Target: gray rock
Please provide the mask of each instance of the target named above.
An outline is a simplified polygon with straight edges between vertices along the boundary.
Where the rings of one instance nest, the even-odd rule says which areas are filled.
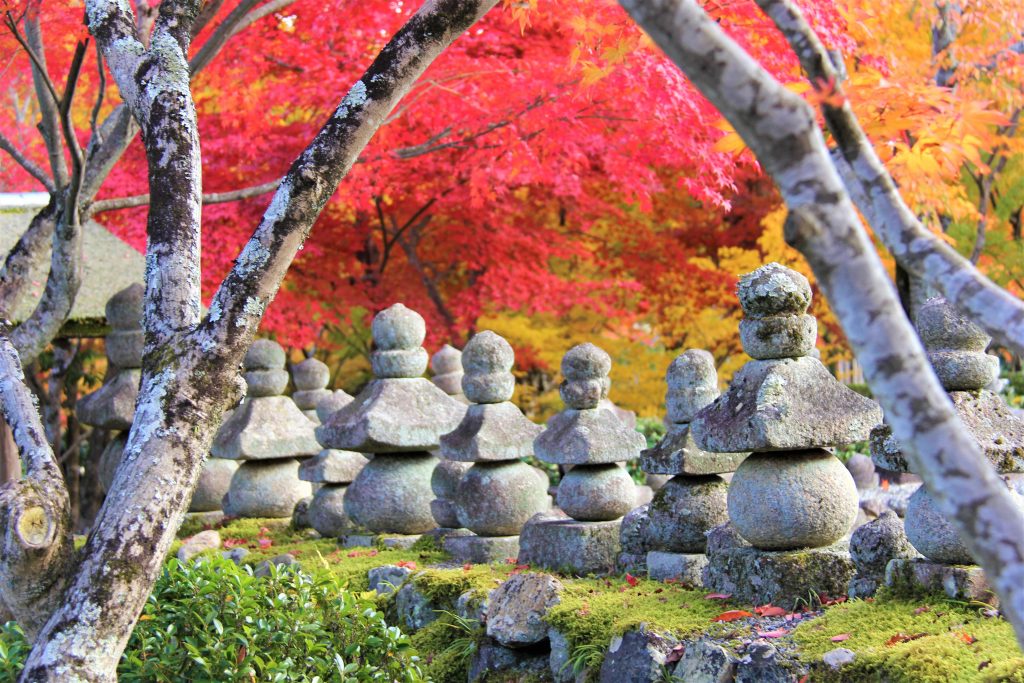
[[[428,450],[437,446],[441,435],[450,432],[458,426],[465,408],[424,378],[393,378],[372,380],[354,401],[332,415],[326,422],[316,429],[317,438],[326,447],[370,453],[379,453]]]
[[[703,573],[708,564],[707,554],[699,553],[678,553],[658,551],[649,551],[646,556],[646,565],[648,576],[651,580],[662,581],[672,580],[687,586],[698,588],[702,586]]]
[[[310,496],[303,499],[296,503],[292,513],[292,525],[295,530],[310,530],[311,526],[309,519],[309,507],[313,498]]]
[[[257,339],[252,343],[243,360],[243,367],[247,370],[274,369],[284,369],[286,358],[284,350],[277,342],[267,339]]]
[[[748,318],[741,320],[739,326],[740,338],[744,351],[753,358],[761,360],[766,359],[795,358],[809,355],[814,348],[817,337],[817,323],[812,315],[782,315],[759,318]]]
[[[225,512],[238,517],[291,517],[295,506],[299,501],[312,495],[310,483],[298,479],[298,461],[291,459],[277,459],[264,461],[246,461],[238,469],[232,478],[227,497],[230,501],[230,509],[225,506]]]
[[[456,529],[460,526],[457,510],[453,500],[445,498],[437,498],[430,502],[431,513],[439,528],[444,529]]]
[[[267,396],[245,400],[222,425],[215,436],[211,452],[214,457],[245,460],[261,460],[313,456],[322,449],[314,436],[314,426],[302,413],[290,398],[283,396]]]
[[[687,643],[685,652],[673,672],[673,678],[687,683],[733,683],[737,662],[735,657],[718,644],[705,639],[701,639],[694,643]]]
[[[197,555],[203,552],[220,548],[221,544],[221,539],[219,533],[215,530],[202,531],[187,539],[183,542],[178,551],[176,556],[179,561],[184,563],[189,561]]]
[[[438,459],[427,453],[409,453],[381,455],[368,462],[349,487],[345,496],[344,508],[349,517],[358,525],[375,532],[410,534],[424,533],[436,526],[429,506],[433,496],[430,485],[431,474]]]
[[[863,599],[875,596],[879,588],[883,582],[878,579],[856,575],[849,583],[847,595],[849,599]]]
[[[326,389],[309,390],[295,391],[292,395],[292,399],[308,418],[316,424],[321,424],[316,412],[317,406],[324,400],[331,396],[332,392]]]
[[[896,596],[917,597],[923,592],[943,594],[950,599],[965,602],[984,602],[998,608],[999,600],[981,568],[975,565],[954,565],[931,561],[922,558],[912,559],[904,559],[896,558],[887,565],[884,583]]]
[[[668,654],[679,643],[674,638],[648,630],[642,623],[638,628],[628,631],[621,636],[613,639],[600,669],[600,683],[656,683],[662,680],[662,673]]]
[[[729,519],[741,536],[756,547],[763,549],[786,550],[807,547],[822,547],[835,542],[848,532],[856,519],[858,508],[858,496],[852,477],[840,461],[826,450],[811,450],[751,454],[738,469],[729,485],[728,496]]]
[[[415,585],[415,577],[405,582],[397,591],[395,595],[394,608],[400,626],[405,630],[416,631],[437,620],[441,611],[447,607],[435,603],[421,590]]]
[[[288,385],[289,375],[284,369],[259,369],[246,371],[244,377],[247,388],[246,397],[250,398],[276,396],[282,395]]]
[[[706,539],[705,534],[712,528],[724,523],[729,519],[727,508],[728,484],[720,477],[715,475],[701,476],[689,476],[681,475],[673,478],[656,494],[649,508],[649,524],[646,530],[648,548],[677,553],[701,553],[705,551]]]
[[[929,351],[928,357],[934,371],[946,391],[972,391],[982,389],[999,377],[999,361],[997,357],[980,352],[976,353],[953,351]]]
[[[911,497],[908,504],[904,525],[906,536],[915,549],[927,558],[936,562],[948,564],[975,564],[975,561],[956,530],[946,517],[940,513],[934,500],[922,485]]]
[[[311,357],[292,366],[291,374],[297,391],[304,391],[325,390],[330,380],[330,371],[327,365],[318,359]]]
[[[663,474],[658,474],[647,472],[645,472],[644,482],[653,492],[657,492],[671,477],[673,475]]]
[[[485,636],[479,645],[470,662],[468,681],[473,683],[484,679],[510,681],[519,680],[534,680],[544,672],[548,665],[548,653],[543,648],[515,649],[505,647]]]
[[[538,458],[546,462],[565,465],[596,464],[606,464],[630,460],[638,456],[645,443],[644,437],[637,431],[627,428],[611,412],[601,409],[576,410],[571,408],[560,412],[548,421],[546,430],[539,435],[534,442],[534,450]]]
[[[115,330],[108,334],[104,341],[106,354],[111,363],[120,368],[141,368],[144,349],[144,332],[140,329],[133,330]]]
[[[510,371],[514,362],[514,353],[508,342],[498,335],[488,330],[474,336],[467,344],[463,352],[462,363],[465,374],[462,379],[462,390],[467,400],[479,404],[490,404],[506,402],[512,398],[515,382],[514,377]]]
[[[315,494],[309,505],[307,516],[310,526],[323,536],[328,538],[339,537],[351,529],[353,523],[344,511],[344,500],[347,487],[341,485],[329,484],[321,487]]]
[[[680,474],[700,475],[725,473],[735,471],[749,453],[712,453],[701,450],[694,441],[689,424],[674,424],[669,426],[665,436],[653,447],[643,450],[640,455],[640,468],[649,474],[675,475]]]
[[[570,661],[571,649],[571,644],[563,634],[556,629],[549,629],[548,634],[550,646],[550,652],[548,660],[549,671],[555,683],[585,683],[588,678],[588,671],[584,670],[577,675],[574,671]]]
[[[488,564],[498,562],[504,562],[510,558],[514,560],[519,555],[519,535],[502,536],[450,535],[444,538],[443,548],[457,563]]]
[[[256,577],[265,577],[270,575],[272,566],[279,567],[293,567],[297,570],[301,565],[293,555],[285,553],[271,558],[260,563],[252,574]]]
[[[807,600],[812,591],[822,599],[846,595],[849,582],[856,571],[844,541],[828,547],[789,551],[771,551],[754,548],[741,539],[729,523],[711,530],[708,535],[707,552],[709,563],[704,573],[703,582],[705,588],[716,592],[729,593],[739,602],[758,605],[771,604],[790,609]]]
[[[208,458],[204,464],[196,487],[193,493],[189,508],[189,512],[200,512],[220,510],[223,497],[229,490],[232,478],[239,466],[237,461],[215,458]]]
[[[548,629],[545,618],[549,610],[560,603],[560,595],[563,589],[561,582],[549,574],[529,572],[514,575],[490,593],[486,634],[506,647],[522,647],[542,642],[547,636]]]
[[[473,465],[460,480],[453,498],[460,526],[484,536],[506,536],[517,535],[522,527],[532,516],[548,510],[548,501],[546,487],[528,464],[514,460],[502,462],[479,462]]]
[[[318,420],[321,424],[326,423],[332,415],[354,401],[354,398],[341,389],[332,391],[331,393],[322,397],[316,407],[316,412]]]
[[[666,371],[666,383],[668,387],[666,394],[666,419],[673,424],[689,423],[700,410],[714,401],[719,395],[717,375],[713,357],[709,352],[697,349],[688,349],[673,360]]]
[[[647,575],[647,553],[636,553],[620,552],[617,558],[616,565],[616,569],[618,573],[629,573],[635,576],[640,576]]]
[[[542,427],[527,419],[517,406],[510,402],[470,405],[457,428],[453,431],[440,437],[440,448],[442,456],[449,460],[476,462],[487,461],[505,461],[533,455],[533,441],[542,431]]]
[[[653,500],[655,492],[652,488],[646,485],[635,485],[634,505],[641,505],[648,504]]]
[[[431,489],[438,498],[447,499],[453,499],[459,482],[472,465],[472,462],[463,462],[441,459],[433,471],[431,479]]]
[[[489,599],[487,595],[482,595],[480,591],[470,590],[461,594],[457,599],[455,605],[455,613],[461,617],[467,619],[481,623],[485,620],[489,605]]]
[[[408,308],[403,303],[397,303],[375,315],[371,325],[371,332],[376,349],[383,350],[393,350],[414,349],[420,347],[425,339],[426,331],[424,319],[418,313]]]
[[[910,471],[909,464],[902,452],[900,444],[895,438],[889,425],[882,423],[873,427],[869,434],[869,445],[872,461],[877,467],[885,471],[905,473]]]
[[[905,516],[906,509],[911,496],[922,485],[918,483],[894,484],[884,488],[880,486],[860,492],[860,506],[876,516],[880,516],[885,512],[891,510],[901,517]]]
[[[79,399],[77,406],[77,414],[80,421],[84,424],[103,429],[121,431],[130,429],[134,416],[135,404],[137,400],[142,371],[138,369],[120,369],[114,377],[109,379],[96,391]]]
[[[855,653],[851,650],[847,648],[836,648],[825,653],[822,657],[822,662],[834,670],[838,670],[845,665],[853,662],[856,657]]]
[[[227,559],[233,562],[237,565],[241,565],[246,557],[249,555],[249,550],[242,547],[236,547],[226,551],[222,551],[221,556],[225,559]]]
[[[857,489],[860,490],[870,489],[878,486],[878,478],[871,458],[860,453],[854,453],[845,464],[853,479]]]
[[[751,318],[761,318],[771,316],[801,314],[807,310],[811,301],[811,289],[807,278],[801,274],[778,263],[773,262],[765,265],[741,277],[737,287],[737,294],[745,315]]]
[[[890,560],[897,558],[909,559],[915,557],[917,553],[905,534],[902,521],[893,511],[886,511],[878,518],[859,528],[852,534],[850,542],[850,553],[858,571],[858,577],[868,577],[878,579],[884,577],[886,567]]]
[[[803,671],[792,666],[790,662],[781,661],[777,648],[766,640],[755,641],[748,646],[745,654],[737,663],[735,683],[797,683]]]
[[[556,501],[558,506],[572,518],[583,521],[596,521],[617,520],[636,506],[636,486],[625,469],[614,464],[603,465],[577,465],[563,477],[557,491]]]
[[[766,451],[829,447],[866,439],[872,427],[881,421],[881,410],[877,403],[860,395],[839,383],[817,359],[805,357],[794,359],[750,361],[735,374],[728,391],[715,402],[700,412],[691,424],[694,439],[698,447],[708,451],[723,452]]]
[[[645,555],[649,549],[647,529],[650,523],[649,510],[649,503],[637,507],[628,512],[622,519],[620,526],[620,542],[623,553]]]
[[[383,595],[390,594],[403,585],[408,578],[412,573],[411,569],[394,565],[386,565],[370,569],[368,573],[369,589]]]
[[[928,350],[955,350],[972,352],[984,352],[991,339],[981,328],[967,318],[947,300],[941,297],[934,297],[925,302],[917,311],[915,323],[922,341]]]
[[[128,330],[141,328],[143,311],[144,289],[142,283],[135,283],[113,295],[107,302],[105,306],[105,313],[107,320],[115,330]]]
[[[378,350],[371,352],[371,368],[376,378],[413,378],[420,377],[426,370],[428,363],[428,355],[423,347],[412,349]]]
[[[332,449],[324,449],[313,458],[305,460],[299,468],[299,478],[305,481],[334,484],[345,484],[353,481],[368,461],[364,455],[351,451],[344,451]]]
[[[596,409],[600,401],[607,398],[610,381],[608,377],[611,366],[611,359],[605,351],[589,342],[572,347],[563,357],[561,367],[564,380],[560,386],[560,394],[567,407],[578,410]]]
[[[461,360],[462,352],[450,345],[446,344],[431,357],[430,366],[433,372],[432,382],[439,388],[447,394],[454,397],[462,394],[461,380],[464,375]]]
[[[525,524],[520,534],[520,547],[519,562],[578,575],[611,573],[615,571],[621,547],[619,539],[619,524],[617,520],[602,522],[583,522],[561,517],[537,515]]]

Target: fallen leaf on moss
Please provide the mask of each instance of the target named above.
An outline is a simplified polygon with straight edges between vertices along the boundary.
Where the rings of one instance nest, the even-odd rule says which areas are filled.
[[[730,610],[720,614],[711,621],[717,622],[731,622],[740,619],[755,616],[751,613],[744,610]]]
[[[724,593],[713,593],[706,595],[704,599],[709,600],[715,600],[717,599],[726,600],[732,597],[732,594]]]
[[[762,606],[755,606],[754,610],[756,614],[762,617],[772,617],[783,616],[787,614],[787,611],[783,608],[773,605],[767,604]]]
[[[831,642],[842,642],[848,640],[852,635],[848,633],[839,634],[834,636],[830,638]]]
[[[900,632],[891,637],[885,644],[890,647],[901,643],[908,642],[930,635],[926,633],[906,634]]]

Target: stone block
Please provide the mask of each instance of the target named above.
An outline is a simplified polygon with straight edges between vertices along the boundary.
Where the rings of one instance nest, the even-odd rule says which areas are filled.
[[[439,612],[451,607],[437,604],[416,586],[414,578],[406,581],[396,592],[393,607],[399,625],[403,630],[416,631],[439,619]]]
[[[702,639],[692,643],[687,641],[684,654],[672,672],[674,679],[688,683],[730,683],[734,680],[737,663],[737,658],[719,644]]]
[[[406,567],[400,567],[396,565],[383,565],[385,566],[375,567],[368,571],[369,589],[377,592],[382,595],[389,594],[401,587],[412,573],[412,570]]]
[[[674,475],[679,474],[701,475],[734,472],[749,454],[745,453],[712,453],[701,450],[694,441],[688,424],[674,424],[669,426],[666,435],[654,446],[641,452],[640,457],[640,466],[643,471],[652,474]]]
[[[514,575],[491,592],[486,629],[487,635],[507,647],[523,647],[539,643],[547,639],[548,627],[544,620],[547,612],[561,601],[562,583],[554,577],[545,573],[528,572]]]
[[[353,481],[369,460],[361,454],[350,451],[343,451],[332,449],[324,449],[313,458],[303,461],[299,469],[299,478],[305,481],[333,484],[346,484]]]
[[[222,425],[215,437],[211,450],[214,457],[244,460],[266,460],[313,456],[322,449],[314,436],[314,426],[289,397],[281,396],[267,396],[248,399],[242,403]]]
[[[998,608],[998,599],[988,582],[981,567],[973,565],[948,565],[930,561],[923,559],[894,559],[888,564],[885,574],[885,585],[890,588],[897,594],[912,596],[924,592],[943,593],[949,598],[955,600],[985,602]]]
[[[520,547],[519,562],[578,575],[615,573],[618,554],[621,550],[619,535],[620,520],[601,522],[582,522],[562,517],[537,515],[525,524],[520,534]]]
[[[549,419],[547,429],[534,440],[534,450],[538,458],[546,462],[565,465],[598,464],[609,464],[629,460],[638,456],[645,443],[644,437],[637,431],[627,427],[609,411],[597,408],[579,410],[568,408]]]
[[[648,576],[651,580],[663,581],[670,580],[692,587],[701,587],[703,582],[703,572],[708,564],[708,556],[702,553],[698,554],[675,553],[659,551],[649,551],[646,557],[646,564]]]
[[[463,418],[455,430],[440,437],[441,454],[445,459],[464,462],[503,461],[512,460],[533,455],[533,441],[542,431],[542,427],[529,420],[513,402],[469,405]]]
[[[545,672],[549,664],[549,656],[546,648],[536,647],[525,649],[508,648],[493,640],[485,637],[479,645],[470,662],[468,681],[473,683],[486,677],[487,681],[496,680],[510,681],[527,680],[536,680]]]
[[[485,564],[496,562],[501,562],[509,558],[517,558],[519,553],[519,536],[493,536],[462,535],[446,537],[443,542],[444,551],[451,555],[453,560],[462,563]]]
[[[662,673],[669,653],[679,642],[673,638],[647,629],[642,623],[638,628],[631,630],[612,640],[600,669],[599,678],[600,683],[657,683],[663,679]]]

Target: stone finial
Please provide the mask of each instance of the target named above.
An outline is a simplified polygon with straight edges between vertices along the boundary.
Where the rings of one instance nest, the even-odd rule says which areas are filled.
[[[929,359],[944,388],[948,391],[969,391],[981,389],[998,377],[999,369],[998,359],[984,352],[991,339],[983,330],[964,316],[944,298],[936,297],[927,301],[918,311],[916,322],[921,339],[927,349]]]
[[[283,393],[288,384],[288,374],[284,367],[286,358],[284,350],[277,342],[267,339],[258,339],[252,343],[243,360],[244,376],[247,386],[247,397],[277,396]]]
[[[689,349],[672,361],[666,373],[668,388],[666,395],[666,404],[668,420],[675,424],[689,423],[699,410],[712,403],[719,394],[716,369],[713,357],[709,352],[699,349]]]
[[[325,389],[330,379],[330,371],[327,365],[318,359],[311,357],[293,366],[292,375],[297,391],[312,391]]]
[[[462,380],[463,376],[462,357],[462,352],[449,344],[445,344],[442,348],[431,357],[430,364],[434,374],[432,381],[435,385],[447,394],[454,396],[462,393]]]
[[[605,351],[590,343],[585,343],[573,347],[564,355],[561,366],[564,379],[559,389],[561,397],[567,407],[578,410],[592,409],[597,407],[601,400],[607,397],[610,384],[609,374],[611,367],[611,358]]]
[[[142,284],[136,283],[114,294],[108,301],[105,308],[107,320],[115,330],[124,330],[141,329],[142,325],[143,310],[144,288]]]
[[[466,346],[462,356],[462,365],[465,371],[462,381],[463,392],[468,400],[478,404],[488,404],[499,403],[510,400],[513,394],[515,381],[514,376],[510,371],[514,363],[514,352],[510,344],[500,336],[490,331],[483,331],[472,338]]]
[[[421,346],[425,338],[426,331],[424,319],[419,314],[400,303],[396,303],[375,316],[371,328],[375,349],[371,354],[371,365],[376,378],[414,378],[422,376],[428,365],[428,356],[426,350]]]
[[[741,278],[738,287],[738,296],[746,317],[740,322],[740,336],[744,350],[755,359],[795,358],[809,355],[814,350],[817,333],[817,326],[814,317],[805,313],[811,302],[811,290],[808,280],[802,274],[775,263],[770,263]]]

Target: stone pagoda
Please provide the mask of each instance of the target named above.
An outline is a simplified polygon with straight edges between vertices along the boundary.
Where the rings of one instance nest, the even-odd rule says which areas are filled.
[[[573,467],[563,477],[557,489],[556,502],[567,517],[535,516],[523,528],[520,535],[520,562],[582,574],[613,572],[621,546],[619,535],[620,518],[636,505],[636,486],[621,463],[637,458],[646,441],[640,433],[627,427],[611,412],[597,406],[607,395],[610,383],[611,358],[597,346],[587,343],[573,347],[562,359],[563,380],[559,392],[567,408],[550,419],[545,430],[534,441],[535,454],[543,461]]]
[[[429,503],[434,498],[429,481],[438,459],[428,451],[438,447],[439,437],[457,427],[465,408],[422,376],[427,367],[427,352],[422,346],[426,333],[424,320],[419,314],[398,303],[375,316],[371,328],[375,349],[371,354],[371,364],[375,377],[356,398],[316,429],[318,437],[325,447],[374,455],[347,489],[344,501],[345,512],[355,524],[373,533],[415,535],[431,530],[436,526]]]
[[[865,439],[882,414],[876,403],[840,384],[812,354],[817,336],[816,320],[806,313],[811,301],[811,289],[805,276],[773,262],[741,278],[737,292],[745,317],[739,328],[744,351],[754,359],[737,371],[727,392],[697,414],[690,424],[695,444],[705,451],[719,453],[752,452],[735,471],[727,495],[729,523],[711,530],[707,543],[708,565],[704,572],[705,588],[733,594],[736,599],[753,604],[773,604],[790,609],[810,595],[838,597],[845,594],[854,570],[845,538],[858,514],[858,494],[850,472],[827,448]]]
[[[442,348],[431,357],[430,363],[433,374],[431,381],[439,388],[454,399],[466,403],[470,402],[463,395],[462,382],[464,371],[462,361],[462,352],[449,344],[445,344]]]
[[[136,401],[138,396],[144,347],[142,322],[144,287],[140,284],[133,284],[111,297],[106,304],[106,317],[112,328],[105,341],[108,368],[104,383],[100,389],[80,399],[77,409],[78,417],[83,424],[116,432],[100,457],[100,480],[105,490],[109,492],[126,444],[128,433],[133,421]]]
[[[707,560],[705,553],[707,531],[728,521],[727,500],[728,483],[719,474],[735,471],[748,453],[708,453],[696,447],[690,429],[690,423],[701,409],[713,402],[719,394],[717,373],[711,353],[691,348],[676,358],[668,368],[666,401],[668,432],[659,443],[641,453],[641,469],[650,474],[673,476],[659,490],[648,507],[647,521],[641,532],[647,552],[644,564],[651,579],[674,579],[690,585],[700,585]]]
[[[440,438],[441,456],[446,460],[473,464],[457,483],[452,500],[459,526],[474,533],[470,535],[453,535],[445,538],[444,547],[457,561],[479,563],[501,560],[519,555],[519,531],[531,517],[548,509],[547,480],[520,458],[533,455],[535,439],[543,429],[527,419],[511,400],[515,383],[513,373],[514,353],[507,341],[493,332],[485,331],[474,336],[465,347],[462,358],[465,374],[461,381],[463,392],[470,404],[458,428]]]
[[[344,497],[349,484],[353,481],[368,461],[364,455],[356,452],[325,448],[313,458],[303,461],[299,469],[299,478],[312,483],[317,487],[307,509],[305,517],[309,525],[324,537],[339,537],[352,529],[352,522],[344,510]],[[317,423],[327,422],[332,415],[354,399],[346,394],[327,391],[317,408]]]
[[[292,399],[302,412],[312,421],[316,424],[320,424],[317,411],[319,404],[333,393],[326,388],[330,380],[330,371],[327,365],[315,358],[311,357],[292,366],[291,375],[296,390],[292,395]]]
[[[453,498],[458,483],[467,470],[472,466],[472,462],[461,462],[442,458],[433,471],[431,479],[431,488],[435,497],[431,504],[432,513],[441,535],[445,535],[460,527]],[[462,389],[462,380],[464,375],[462,363],[462,352],[447,344],[431,357],[432,381],[436,386],[457,401],[468,404]],[[440,455],[439,448],[434,454]]]
[[[917,312],[916,325],[932,366],[963,424],[978,443],[985,455],[1014,491],[1021,492],[1020,480],[1024,467],[1024,420],[1016,416],[998,395],[984,388],[999,376],[999,359],[984,352],[991,339],[980,328],[963,316],[943,297],[928,299]],[[922,485],[909,499],[904,520],[905,533],[909,541],[925,558],[896,557],[886,568],[885,583],[893,587],[908,586],[918,589],[945,591],[953,599],[992,601],[993,595],[983,575],[953,526],[938,510],[934,499]],[[871,433],[871,457],[879,467],[904,473],[912,470],[887,424],[880,424]],[[1024,497],[1016,498],[1024,507]]]
[[[295,505],[312,494],[310,484],[298,478],[299,459],[316,455],[321,449],[314,436],[314,424],[304,415],[291,398],[283,395],[289,379],[285,366],[285,354],[280,345],[271,340],[260,339],[253,342],[243,361],[247,391],[246,398],[224,423],[215,437],[211,451],[215,457],[242,461],[232,480],[224,505],[225,512],[235,517],[263,517],[288,518],[292,516]]]

